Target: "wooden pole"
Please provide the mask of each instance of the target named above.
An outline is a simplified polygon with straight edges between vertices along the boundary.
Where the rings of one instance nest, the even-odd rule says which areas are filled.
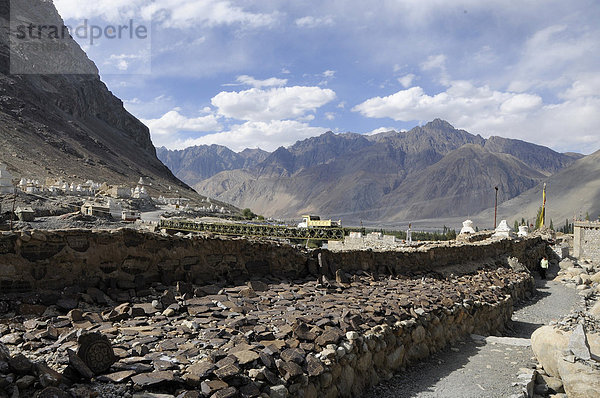
[[[497,211],[498,193],[498,188],[496,185],[495,190],[495,207],[494,224],[494,230],[496,229],[497,223]]]

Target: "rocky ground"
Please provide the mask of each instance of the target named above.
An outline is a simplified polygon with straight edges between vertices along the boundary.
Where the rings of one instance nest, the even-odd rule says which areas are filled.
[[[45,292],[35,295],[1,297],[0,305],[0,397],[36,396],[41,397],[230,397],[345,396],[356,395],[365,385],[378,382],[383,369],[401,367],[416,362],[457,339],[468,330],[496,331],[503,326],[505,314],[510,314],[512,300],[507,295],[513,293],[516,285],[529,281],[529,275],[501,268],[458,277],[383,278],[338,274],[336,282],[325,279],[289,281],[273,280],[252,281],[244,286],[194,286],[184,283],[169,287],[157,284],[145,291],[135,291],[135,286],[130,286],[127,303],[116,292],[111,298],[97,289],[67,289],[60,294]]]

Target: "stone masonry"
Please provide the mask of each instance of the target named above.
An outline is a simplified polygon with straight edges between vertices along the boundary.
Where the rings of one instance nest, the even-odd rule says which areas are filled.
[[[598,262],[600,262],[600,222],[590,222],[580,221],[574,223],[574,257],[581,259],[586,259]]]
[[[70,230],[6,232],[0,235],[0,292],[15,292],[44,289],[59,289],[69,286],[112,288],[142,288],[153,282],[168,284],[181,280],[202,284],[217,282],[244,282],[251,276],[274,276],[291,278],[322,274],[333,277],[338,269],[348,272],[364,271],[373,273],[398,275],[408,273],[473,271],[484,265],[507,264],[508,257],[514,257],[532,271],[547,248],[545,242],[540,236],[519,240],[502,239],[471,243],[447,242],[384,252],[365,250],[334,252],[323,250],[310,251],[287,245],[257,240],[200,236],[170,236],[127,229],[114,230]],[[320,270],[317,258],[320,252],[323,261]]]

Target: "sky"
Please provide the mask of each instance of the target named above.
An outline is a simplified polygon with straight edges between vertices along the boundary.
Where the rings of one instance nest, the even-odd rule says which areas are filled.
[[[473,134],[514,138],[545,145],[562,152],[571,151],[587,154],[600,150],[600,3],[596,0],[414,0],[345,1],[205,0],[99,0],[91,3],[78,0],[55,0],[55,5],[68,26],[78,26],[87,21],[101,27],[129,24],[132,31],[140,25],[148,32],[140,37],[99,38],[92,44],[88,38],[75,37],[99,69],[102,79],[113,93],[124,101],[125,108],[149,126],[154,145],[175,149],[204,144],[223,144],[235,151],[256,147],[269,151],[327,131],[369,134],[390,130],[403,131],[439,118]]]

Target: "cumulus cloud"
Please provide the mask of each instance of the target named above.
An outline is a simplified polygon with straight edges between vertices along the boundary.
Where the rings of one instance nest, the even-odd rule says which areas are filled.
[[[168,147],[172,149],[181,148],[196,145],[209,145],[214,144],[223,145],[235,151],[240,151],[246,148],[260,148],[268,151],[272,151],[281,146],[288,146],[299,140],[322,134],[328,129],[321,127],[313,127],[301,122],[289,120],[277,120],[266,122],[247,122],[232,126],[229,130],[212,134],[208,134],[198,138],[171,142]]]
[[[250,76],[246,75],[238,76],[236,80],[241,84],[248,85],[256,88],[271,87],[278,87],[286,85],[288,80],[284,79],[275,78],[275,77],[263,80],[258,80]]]
[[[478,115],[482,117],[487,117],[492,115],[509,116],[536,108],[541,105],[541,98],[536,95],[511,93],[492,90],[488,86],[477,87],[466,81],[454,81],[447,90],[433,96],[427,95],[421,87],[413,87],[409,89],[400,91],[387,97],[376,97],[369,99],[354,107],[352,111],[359,112],[364,116],[380,118],[388,117],[398,121],[425,120],[430,120],[443,115],[448,118],[455,120],[471,115]]]
[[[171,145],[172,141],[177,139],[178,133],[183,131],[194,132],[203,132],[218,131],[222,129],[217,116],[210,114],[205,116],[195,117],[187,117],[181,114],[179,109],[175,108],[156,119],[142,119],[142,122],[148,126],[152,134],[153,141],[156,146]]]
[[[463,128],[472,133],[480,133],[485,136],[498,135],[503,137],[525,139],[558,149],[568,150],[589,143],[595,144],[596,149],[600,144],[600,138],[597,133],[597,127],[600,122],[600,95],[581,96],[553,104],[545,104],[540,96],[535,94],[508,92],[493,90],[486,86],[477,86],[465,81],[453,81],[447,90],[435,95],[427,95],[421,87],[413,87],[388,96],[371,98],[356,106],[352,110],[370,118],[390,118],[397,121],[427,121],[438,117],[447,120],[458,128]],[[575,84],[565,93],[565,97],[573,96],[576,92],[586,94],[590,91],[581,88],[582,84]]]
[[[266,122],[275,120],[294,119],[305,117],[308,113],[313,112],[318,108],[334,100],[336,95],[333,90],[316,87],[293,86],[272,88],[266,90],[255,88],[238,92],[222,92],[213,97],[211,103],[217,108],[220,115],[230,118],[259,122]]]

